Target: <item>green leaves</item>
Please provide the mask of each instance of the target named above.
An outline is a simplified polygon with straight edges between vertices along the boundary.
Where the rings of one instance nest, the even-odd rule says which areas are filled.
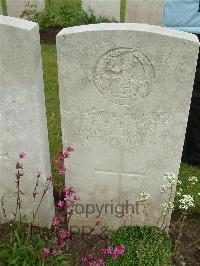
[[[13,232],[11,234],[10,240],[9,242],[1,243],[0,248],[0,261],[1,261],[7,265],[16,265],[14,266],[22,265],[26,266],[27,265],[36,265],[40,266],[45,265],[45,261],[43,259],[42,249],[43,249],[45,243],[44,242],[39,235],[33,235],[31,236],[27,239],[26,231],[27,229],[23,223],[17,223],[17,225]]]
[[[87,13],[83,11],[77,3],[73,1],[68,0],[64,2],[61,1],[60,4],[52,5],[49,6],[45,11],[36,13],[33,19],[33,20],[39,24],[41,30],[48,28],[68,27],[81,25],[88,24],[104,23],[108,22],[112,22],[116,21],[114,19],[110,20],[107,18],[102,16],[96,17],[94,14],[93,10],[91,10]]]
[[[142,266],[171,265],[172,249],[172,245],[171,240],[168,234],[160,229],[156,227],[141,227],[138,226],[134,227],[123,227],[118,230],[112,234],[111,244],[112,246],[119,245],[122,243],[124,244],[126,248],[124,256],[117,260],[108,259],[106,265],[124,265],[129,266],[127,265],[133,266],[140,265]]]

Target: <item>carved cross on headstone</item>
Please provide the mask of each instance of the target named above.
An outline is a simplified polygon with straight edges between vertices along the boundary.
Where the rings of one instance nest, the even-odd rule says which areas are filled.
[[[107,170],[95,169],[95,173],[100,174],[107,175],[108,177],[114,175],[118,177],[119,178],[115,181],[118,182],[118,191],[117,191],[119,202],[121,198],[121,196],[122,190],[121,192],[122,184],[122,179],[128,177],[130,177],[136,179],[144,179],[145,173],[145,172],[138,171],[134,172],[117,171]]]

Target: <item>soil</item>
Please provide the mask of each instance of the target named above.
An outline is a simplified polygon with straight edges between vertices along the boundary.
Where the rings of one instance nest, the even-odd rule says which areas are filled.
[[[50,28],[40,31],[40,40],[42,44],[55,44],[56,42],[56,36],[62,29],[62,27],[58,27],[60,28]]]
[[[191,214],[185,221],[184,226],[182,231],[183,233],[180,239],[180,244],[177,249],[176,255],[174,257],[174,265],[179,266],[200,266],[200,218],[198,214]],[[68,251],[74,260],[74,264],[79,258],[83,258],[85,254],[97,254],[102,248],[107,246],[110,238],[106,235],[84,234],[74,234],[69,242],[69,247]],[[169,233],[174,241],[177,238],[179,227],[176,222],[180,219],[180,213],[174,212],[172,216],[171,225]],[[13,226],[12,222],[5,224],[0,224],[0,241],[4,241],[9,240],[11,229]],[[53,238],[51,230],[35,227],[33,231],[40,234],[45,239]]]
[[[182,231],[183,233],[180,239],[180,245],[179,245],[175,256],[174,257],[174,264],[180,266],[178,265],[185,266],[200,266],[200,215],[198,214],[190,214],[187,218],[184,223],[184,226]],[[171,227],[169,232],[173,240],[177,239],[179,228],[177,221],[180,219],[180,213],[176,212],[173,212],[171,223]]]

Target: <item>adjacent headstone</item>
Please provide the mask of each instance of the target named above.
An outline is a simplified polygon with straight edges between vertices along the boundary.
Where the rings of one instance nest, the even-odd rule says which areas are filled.
[[[27,154],[23,160],[24,168],[23,170],[24,174],[20,179],[21,187],[23,193],[22,214],[27,216],[31,222],[33,207],[37,207],[40,198],[43,192],[43,188],[50,173],[50,163],[47,126],[43,83],[41,59],[39,33],[39,29],[38,24],[24,20],[2,16],[0,16],[0,90],[1,99],[0,112],[1,117],[0,122],[0,130],[1,134],[0,143],[0,197],[3,197],[8,220],[12,217],[16,206],[16,187],[15,166],[17,161],[19,161],[18,154],[23,151]],[[49,226],[54,212],[52,188],[47,193],[39,210],[36,221],[38,219],[41,226]],[[34,206],[33,197],[33,192],[38,171],[42,173],[39,181],[39,185],[37,189],[40,194],[36,196],[36,203]],[[1,208],[0,213],[1,219],[3,215]]]
[[[24,10],[28,10],[32,12],[33,11],[43,11],[45,8],[45,0],[6,0],[7,10],[7,11],[8,16],[15,17],[21,17],[22,13],[23,15]]]
[[[191,34],[177,31],[164,29],[160,27],[140,24],[111,24],[90,25],[63,29],[57,36],[57,45],[63,142],[64,146],[71,145],[75,148],[75,153],[71,159],[68,173],[66,177],[66,184],[74,186],[80,195],[82,205],[77,205],[76,214],[72,221],[72,225],[94,225],[97,218],[101,212],[100,218],[109,226],[114,229],[124,224],[124,219],[130,219],[130,213],[126,217],[120,214],[120,204],[131,204],[135,206],[138,195],[143,190],[150,193],[152,202],[150,214],[153,221],[160,215],[161,194],[160,189],[163,173],[167,171],[178,173],[185,131],[199,45],[197,37]],[[141,224],[142,209],[133,219],[132,224],[136,222]]]
[[[125,21],[129,23],[145,23],[153,25],[162,25],[162,20],[164,4],[164,0],[126,0],[126,12]]]
[[[110,19],[114,18],[118,21],[120,21],[120,12],[121,0],[82,0],[82,9],[87,12],[91,9],[93,10],[95,15],[98,16],[102,16],[106,17]]]

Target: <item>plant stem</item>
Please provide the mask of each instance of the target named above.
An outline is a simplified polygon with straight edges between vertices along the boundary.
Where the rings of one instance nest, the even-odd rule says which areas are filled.
[[[176,254],[177,249],[180,241],[180,239],[182,235],[182,231],[186,217],[186,212],[184,212],[181,216],[182,219],[178,233],[178,236],[176,240],[175,239],[174,253]]]

